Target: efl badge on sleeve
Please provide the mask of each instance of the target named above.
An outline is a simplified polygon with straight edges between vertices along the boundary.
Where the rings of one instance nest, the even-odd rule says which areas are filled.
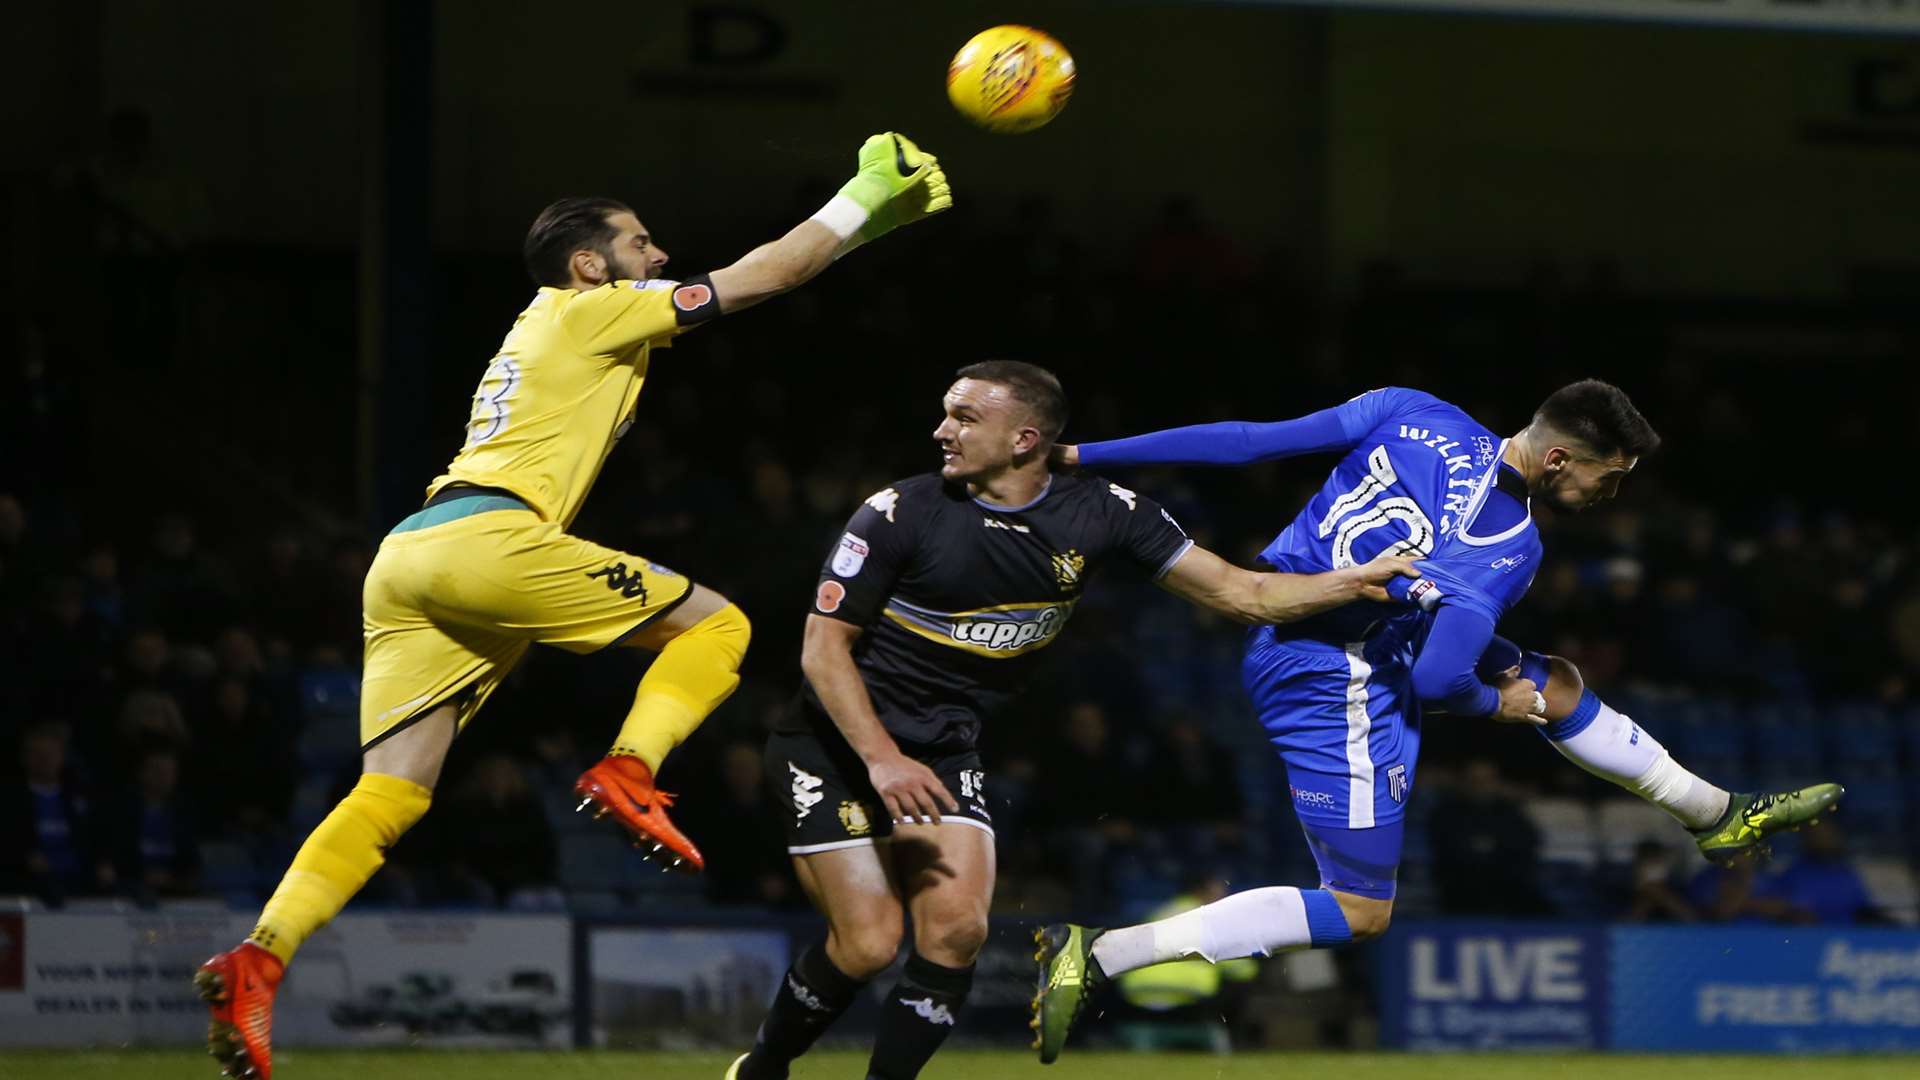
[[[863,538],[849,532],[843,534],[832,560],[831,568],[835,575],[848,579],[858,574],[862,568],[870,549]]]

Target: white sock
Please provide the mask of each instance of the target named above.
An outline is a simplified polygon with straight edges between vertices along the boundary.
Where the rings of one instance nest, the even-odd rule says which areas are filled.
[[[1234,894],[1198,908],[1156,922],[1109,930],[1093,943],[1092,954],[1109,977],[1135,969],[1182,958],[1199,957],[1211,962],[1308,948],[1311,940],[1305,904],[1300,890],[1292,887],[1267,887]]]
[[[1703,829],[1716,824],[1728,808],[1729,794],[1683,768],[1652,735],[1604,703],[1599,703],[1597,712],[1587,727],[1564,739],[1549,739],[1558,751],[1586,771],[1623,788],[1662,808],[1691,830]]]

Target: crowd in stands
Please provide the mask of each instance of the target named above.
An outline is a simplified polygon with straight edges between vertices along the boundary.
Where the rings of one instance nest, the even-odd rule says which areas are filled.
[[[1807,371],[1787,365],[1771,387],[1717,379],[1712,361],[1660,351],[1661,311],[1625,297],[1604,263],[1575,289],[1549,268],[1495,297],[1414,288],[1384,263],[1345,308],[1316,295],[1282,251],[1258,252],[1210,227],[1192,203],[1176,199],[1150,218],[1123,258],[1067,231],[1044,201],[1004,208],[998,224],[968,206],[943,225],[991,240],[988,268],[931,234],[892,256],[851,259],[814,288],[690,338],[657,361],[639,416],[578,524],[582,533],[680,568],[740,603],[756,622],[742,690],[671,760],[662,779],[683,795],[676,813],[710,858],[704,878],[662,875],[572,808],[570,782],[612,737],[641,669],[635,656],[532,654],[459,742],[431,814],[399,844],[362,903],[611,910],[663,895],[721,905],[804,906],[780,843],[778,795],[761,782],[759,742],[796,687],[799,629],[818,566],[859,499],[899,476],[933,467],[927,440],[948,371],[997,352],[1055,366],[1079,408],[1068,438],[1111,437],[1171,423],[1298,414],[1387,382],[1423,386],[1511,429],[1564,377],[1599,373],[1627,385],[1669,440],[1610,509],[1577,519],[1542,517],[1548,555],[1532,591],[1501,631],[1527,646],[1572,657],[1593,685],[1700,771],[1728,786],[1840,778],[1857,794],[1843,816],[1757,868],[1709,871],[1677,827],[1575,770],[1531,732],[1468,720],[1430,720],[1409,831],[1403,910],[1690,921],[1912,921],[1912,836],[1920,809],[1894,778],[1920,767],[1920,594],[1908,508],[1872,498],[1871,477],[1810,486],[1890,402],[1865,401],[1784,449],[1775,433]],[[114,357],[66,357],[26,313],[15,320],[0,425],[0,891],[52,904],[108,895],[140,903],[201,894],[252,907],[355,773],[360,580],[395,507],[361,524],[340,500],[231,503],[232,462],[169,460],[162,484],[137,468],[142,442],[109,423],[80,387],[113,371]],[[1238,630],[1137,582],[1093,587],[1034,690],[984,736],[1007,910],[1138,915],[1198,878],[1304,883],[1314,874],[1273,761],[1238,689]],[[1285,522],[1326,468],[1311,460],[1226,473],[1154,471],[1127,476],[1215,550],[1244,559]],[[396,462],[419,489],[456,446],[464,397],[523,288],[508,259],[485,262],[500,309],[467,314],[445,336],[472,355],[435,361],[432,462]],[[340,453],[338,440],[278,469],[323,478]],[[157,365],[186,368],[191,336]]]

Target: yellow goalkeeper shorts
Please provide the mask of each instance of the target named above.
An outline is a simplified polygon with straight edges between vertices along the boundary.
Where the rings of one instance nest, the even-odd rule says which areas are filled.
[[[690,579],[645,559],[574,537],[512,499],[483,493],[432,506],[402,523],[384,540],[368,572],[363,591],[364,669],[360,710],[360,743],[367,748],[441,705],[457,702],[462,729],[533,642],[586,654],[620,642],[676,608],[694,588]]]

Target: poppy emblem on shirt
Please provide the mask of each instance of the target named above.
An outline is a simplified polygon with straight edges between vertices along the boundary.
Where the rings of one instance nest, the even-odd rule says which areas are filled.
[[[713,298],[712,288],[704,284],[692,284],[679,287],[672,294],[673,303],[677,309],[686,312],[693,312],[709,304]]]
[[[837,581],[828,580],[820,583],[816,593],[816,607],[820,612],[829,614],[838,610],[846,597],[845,587]]]

